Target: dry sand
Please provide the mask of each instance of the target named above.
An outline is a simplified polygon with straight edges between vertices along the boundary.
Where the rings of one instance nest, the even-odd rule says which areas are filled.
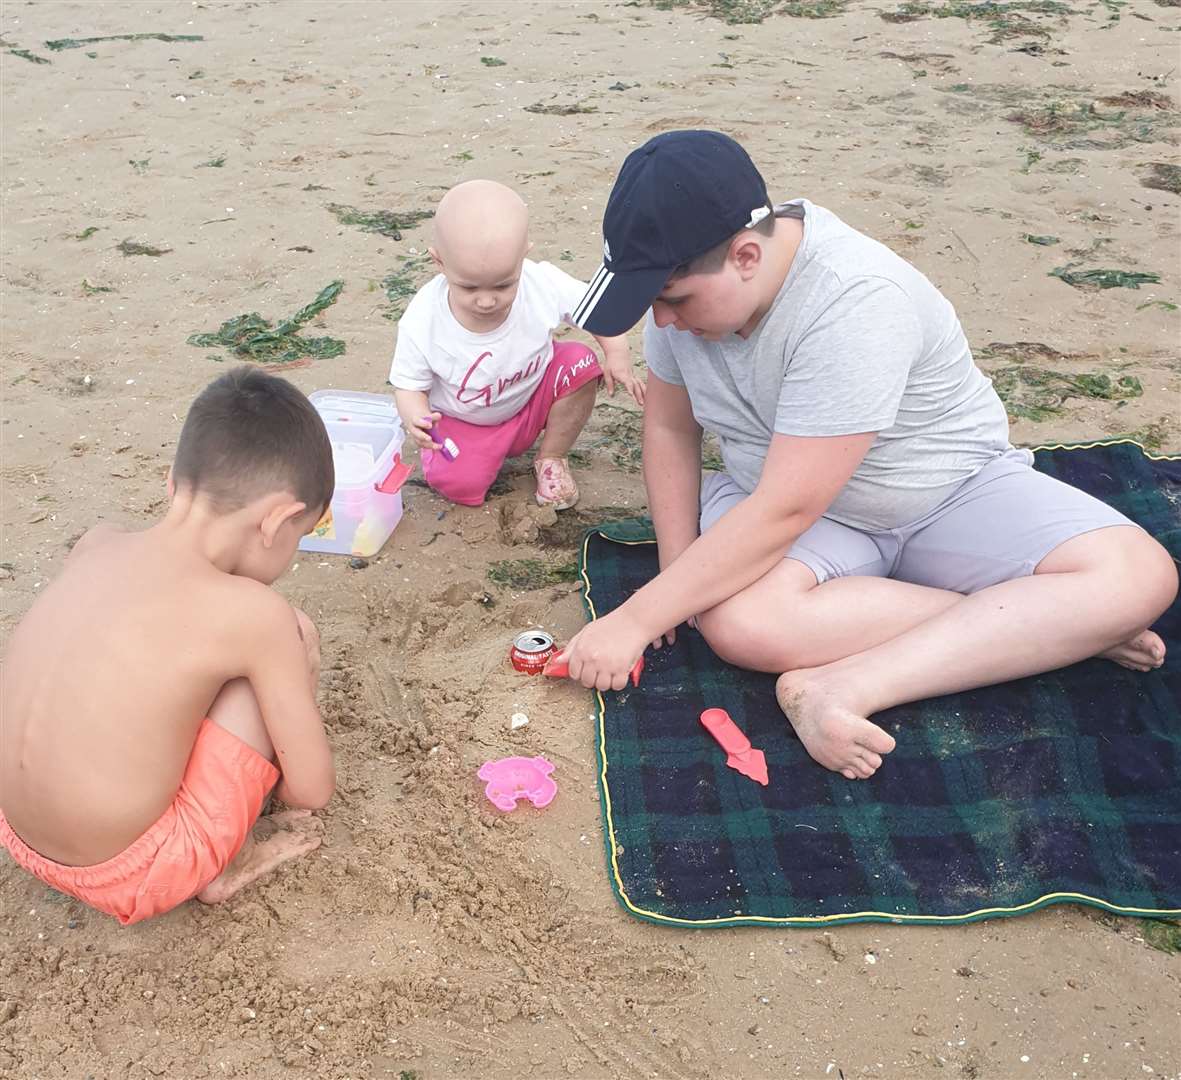
[[[775,15],[760,25],[732,25],[699,12],[614,3],[4,3],[0,14],[4,40],[52,63],[3,52],[3,635],[9,632],[79,533],[100,519],[139,528],[162,510],[165,472],[188,400],[223,367],[184,338],[246,310],[284,317],[339,277],[346,290],[312,330],[345,340],[347,353],[291,371],[299,387],[382,390],[394,335],[383,280],[426,246],[423,226],[396,240],[338,223],[325,204],[403,211],[428,208],[457,179],[487,175],[513,184],[533,207],[535,254],[586,277],[596,268],[601,208],[623,154],[653,133],[678,126],[718,126],[745,142],[781,198],[805,194],[912,259],[954,300],[974,344],[1043,342],[1031,361],[1061,371],[1135,375],[1145,392],[1126,401],[1074,400],[1042,422],[1016,421],[1013,439],[1026,444],[1133,432],[1177,453],[1179,195],[1140,185],[1152,162],[1173,162],[1181,22],[1174,2],[1080,3],[1070,16],[1017,14],[1002,29],[957,17],[886,21],[895,4],[854,4],[830,20]],[[669,1077],[1176,1077],[1181,1069],[1181,967],[1141,939],[1141,924],[1071,908],[950,929],[858,925],[829,933],[751,929],[686,932],[637,923],[615,906],[605,874],[587,694],[517,677],[504,661],[511,633],[534,623],[568,636],[583,619],[570,584],[517,591],[490,583],[486,570],[498,559],[572,559],[574,527],[542,539],[520,518],[531,488],[519,470],[485,509],[450,508],[422,487],[408,488],[406,518],[383,553],[362,571],[337,558],[303,556],[281,589],[320,623],[326,664],[322,701],[341,772],[323,849],[215,910],[193,904],[130,931],[52,892],[0,859],[0,1075],[7,1077]],[[601,406],[581,441],[584,523],[606,506],[643,506],[628,412]],[[556,762],[560,794],[550,809],[501,815],[484,800],[473,772],[485,757],[542,751]],[[1160,273],[1160,285],[1082,292],[1047,273],[1067,265]],[[202,42],[108,41],[53,53],[45,40],[145,32],[203,35]],[[160,257],[120,255],[124,238],[170,250]],[[584,107],[567,116],[525,111],[534,104]],[[981,360],[991,370],[1010,363],[1003,349]],[[1054,247],[1027,243],[1024,233],[1059,237]],[[1008,116],[1033,109],[1031,131]],[[516,710],[532,723],[510,733]]]

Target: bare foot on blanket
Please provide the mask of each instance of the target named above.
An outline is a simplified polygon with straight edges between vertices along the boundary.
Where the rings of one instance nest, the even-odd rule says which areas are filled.
[[[197,899],[207,904],[216,904],[224,901],[283,863],[313,850],[321,844],[323,823],[312,816],[310,810],[289,810],[261,817],[255,826],[257,836],[252,834],[229,866],[216,878],[197,894]]]
[[[896,744],[895,739],[880,727],[847,708],[807,670],[782,674],[776,684],[777,701],[811,756],[821,764],[849,779],[869,778],[882,763],[882,755],[891,752]]]
[[[1163,641],[1155,632],[1146,629],[1123,642],[1099,654],[1100,657],[1109,659],[1129,669],[1145,672],[1159,667],[1164,663],[1166,649]]]

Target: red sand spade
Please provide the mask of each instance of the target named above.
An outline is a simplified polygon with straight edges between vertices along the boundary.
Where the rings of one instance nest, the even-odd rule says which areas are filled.
[[[557,655],[547,662],[542,670],[542,675],[560,678],[569,676],[568,662],[563,658],[559,660]],[[634,687],[638,687],[644,664],[642,655],[630,672],[630,677]]]
[[[764,752],[753,748],[750,742],[725,710],[711,707],[701,714],[701,722],[727,754],[726,765],[765,786],[770,784]]]

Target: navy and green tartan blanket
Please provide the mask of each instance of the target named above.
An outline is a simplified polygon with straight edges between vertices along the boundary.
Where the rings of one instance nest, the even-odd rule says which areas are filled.
[[[1181,602],[1156,624],[1170,651],[1163,669],[1137,673],[1097,659],[1044,675],[890,709],[874,717],[899,743],[871,780],[851,782],[813,762],[774,702],[774,676],[742,671],[717,659],[699,634],[682,627],[674,646],[648,653],[640,688],[598,695],[598,759],[609,871],[618,900],[634,915],[657,922],[696,927],[748,924],[806,926],[847,922],[951,923],[1025,913],[1052,903],[1073,902],[1138,916],[1181,917]],[[1106,500],[1147,529],[1181,560],[1181,459],[1152,458],[1131,441],[1039,449],[1035,467]],[[646,520],[592,528],[582,544],[584,599],[591,619],[613,609],[657,573],[657,552]],[[725,755],[697,720],[706,707],[723,707],[767,758],[771,783],[764,788],[725,766]]]

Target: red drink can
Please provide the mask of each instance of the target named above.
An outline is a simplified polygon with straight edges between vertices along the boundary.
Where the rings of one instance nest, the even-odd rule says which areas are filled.
[[[513,668],[519,672],[531,675],[539,674],[549,660],[557,651],[552,636],[541,631],[532,630],[521,633],[514,639],[509,656]]]

